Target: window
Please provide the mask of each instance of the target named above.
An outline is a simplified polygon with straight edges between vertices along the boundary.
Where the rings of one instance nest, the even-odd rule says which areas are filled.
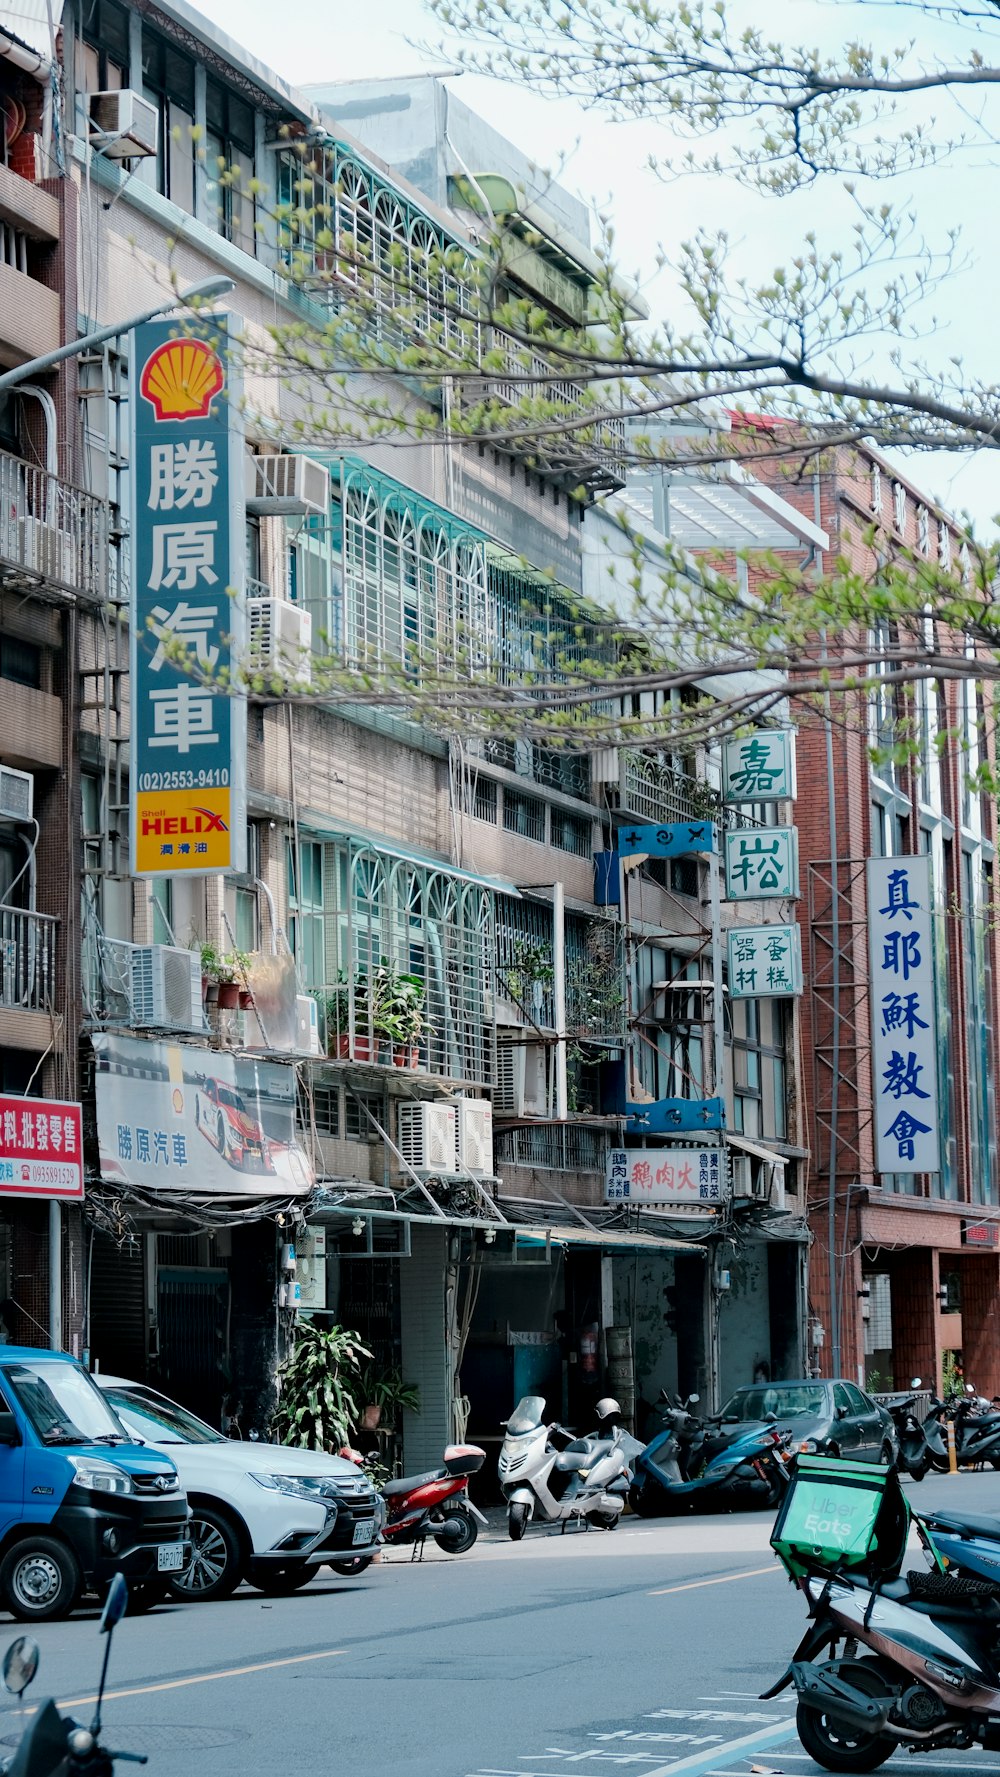
[[[172,945],[176,942],[173,933],[173,882],[171,878],[165,877],[157,880],[150,885],[150,890],[152,913],[152,943],[162,945]]]
[[[97,92],[121,90],[128,85],[129,57],[128,45],[129,37],[128,10],[114,0],[84,0],[81,16],[81,41],[76,45],[76,88],[79,95],[88,97]]]
[[[952,558],[951,535],[947,522],[939,521],[938,528],[938,555],[939,563],[945,571],[950,571]]]
[[[881,468],[877,463],[872,463],[870,471],[870,487],[871,509],[874,515],[881,514],[883,507],[883,498]]]
[[[41,688],[42,678],[42,651],[37,645],[7,636],[0,635],[0,678],[33,688]]]
[[[785,1016],[781,1002],[774,1000],[735,999],[731,1007],[731,1043],[734,1090],[734,1129],[747,1136],[776,1140],[786,1139],[787,1113]]]
[[[567,814],[553,807],[550,812],[551,843],[553,847],[582,857],[589,857],[592,847],[592,832],[591,823],[587,820]]]
[[[478,776],[473,780],[472,795],[472,811],[474,819],[496,824],[498,816],[498,786],[494,780]]]
[[[545,803],[505,788],[503,799],[503,824],[506,831],[540,842],[545,842]]]
[[[142,39],[142,93],[157,108],[159,119],[157,155],[137,162],[135,174],[191,214],[195,207],[195,151],[194,66],[192,61],[144,23]]]
[[[206,88],[205,188],[206,222],[225,238],[252,255],[256,249],[255,200],[251,187],[255,177],[255,119],[251,106],[217,81],[209,80]]]
[[[971,557],[968,542],[963,540],[959,551],[960,570],[963,583],[967,590],[971,588],[973,576],[972,571]]]
[[[926,506],[920,505],[917,510],[917,545],[920,553],[927,557],[930,553],[930,515]]]
[[[897,481],[893,486],[894,517],[896,529],[901,533],[905,533],[907,516],[907,496],[905,486]]]
[[[299,842],[297,861],[295,845],[289,840],[287,852],[289,922],[289,940],[301,978],[307,987],[322,987],[325,982],[325,940],[323,874],[323,846],[321,842],[304,839]]]
[[[372,1117],[385,1129],[387,1120],[383,1094],[361,1093],[349,1091],[345,1094],[344,1115],[344,1138],[351,1141],[369,1142],[379,1138],[369,1118]]]

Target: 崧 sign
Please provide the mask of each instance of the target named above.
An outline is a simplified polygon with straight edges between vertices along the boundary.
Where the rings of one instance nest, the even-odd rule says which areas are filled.
[[[0,1096],[0,1196],[43,1197],[81,1200],[84,1194],[82,1138],[82,1113],[80,1104],[23,1097]]]
[[[605,1201],[635,1204],[716,1204],[721,1202],[728,1177],[726,1150],[720,1147],[692,1148],[671,1147],[659,1149],[614,1150],[609,1154],[605,1182]]]
[[[797,828],[769,828],[731,830],[725,834],[725,867],[726,897],[731,900],[756,900],[799,896],[798,837]]]
[[[242,474],[243,443],[227,318],[211,316],[199,336],[178,335],[176,323],[150,323],[135,330],[132,386],[131,799],[131,865],[133,875],[201,875],[242,868],[245,845],[245,701],[225,690],[243,644],[245,520]]]
[[[794,799],[796,794],[794,736],[793,730],[763,729],[739,738],[728,739],[723,744],[723,799],[728,802],[768,802]]]
[[[871,981],[872,1060],[876,1126],[876,1163],[879,1171],[913,1173],[936,1172],[940,1166],[935,986],[929,855],[868,859],[867,880]]]
[[[756,927],[732,927],[728,933],[728,983],[732,998],[780,997],[797,996],[803,992],[803,980],[799,926],[774,924]]]

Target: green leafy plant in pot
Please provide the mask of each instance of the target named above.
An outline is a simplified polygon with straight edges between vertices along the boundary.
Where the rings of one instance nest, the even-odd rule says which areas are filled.
[[[395,1066],[416,1068],[419,1058],[419,1041],[432,1029],[424,1015],[425,985],[420,976],[401,972],[396,965],[383,958],[373,975],[371,985],[372,1021],[376,1034],[391,1046]]]
[[[276,1440],[284,1444],[334,1453],[350,1441],[350,1428],[357,1423],[363,1398],[360,1387],[361,1361],[373,1355],[355,1333],[335,1326],[325,1330],[305,1321],[296,1328],[296,1343],[291,1353],[278,1368],[279,1403],[271,1427]]]

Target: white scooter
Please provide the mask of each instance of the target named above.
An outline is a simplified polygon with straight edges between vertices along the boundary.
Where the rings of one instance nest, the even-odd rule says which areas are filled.
[[[498,1463],[499,1480],[508,1508],[508,1527],[511,1540],[520,1541],[533,1517],[564,1526],[572,1520],[612,1531],[617,1525],[627,1499],[630,1478],[627,1463],[643,1447],[616,1423],[621,1408],[609,1398],[597,1404],[598,1431],[592,1436],[576,1438],[562,1427],[545,1421],[545,1399],[536,1395],[522,1398],[506,1425],[506,1433]]]

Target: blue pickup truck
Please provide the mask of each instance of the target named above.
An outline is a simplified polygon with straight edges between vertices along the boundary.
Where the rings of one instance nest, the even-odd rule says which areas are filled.
[[[163,1452],[134,1442],[84,1368],[68,1354],[0,1345],[0,1606],[24,1622],[67,1616],[84,1592],[102,1592],[117,1571],[125,1574],[137,1603],[152,1603],[189,1559],[188,1505],[175,1469]]]

